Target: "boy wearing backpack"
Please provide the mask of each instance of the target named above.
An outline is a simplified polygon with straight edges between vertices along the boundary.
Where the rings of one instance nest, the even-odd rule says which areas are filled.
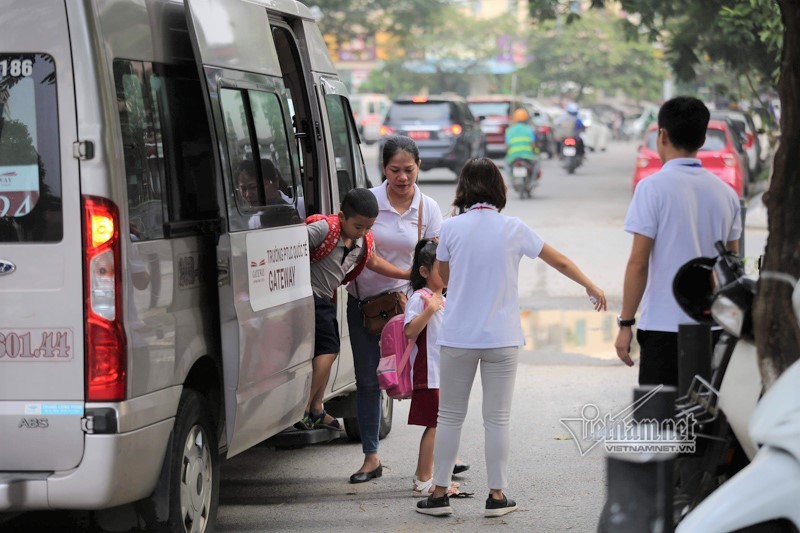
[[[409,273],[392,265],[375,253],[371,229],[379,212],[377,200],[370,190],[358,187],[347,192],[342,201],[340,212],[336,215],[314,215],[306,219],[311,255],[311,283],[315,306],[315,343],[310,394],[303,419],[294,426],[299,429],[325,428],[339,431],[343,429],[337,420],[323,410],[323,398],[331,367],[340,350],[339,329],[334,298],[337,287],[356,278],[365,267],[385,276],[401,279],[409,279]]]

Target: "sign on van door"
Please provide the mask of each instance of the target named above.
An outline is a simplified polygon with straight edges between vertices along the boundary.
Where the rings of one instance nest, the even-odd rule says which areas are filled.
[[[249,289],[250,301],[253,311],[259,311],[306,297],[311,296],[310,266],[307,230],[304,226],[279,230],[251,232],[246,235],[247,262],[249,269]]]

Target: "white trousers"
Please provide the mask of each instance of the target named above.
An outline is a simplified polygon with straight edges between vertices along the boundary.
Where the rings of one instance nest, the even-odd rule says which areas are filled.
[[[485,433],[485,458],[489,489],[505,489],[507,485],[507,472],[510,449],[509,423],[511,406],[515,382],[519,349],[517,346],[489,349],[467,349],[442,346],[440,353],[440,388],[439,409],[434,454],[434,484],[441,487],[449,487],[453,469],[458,453],[462,426],[467,413],[470,394],[477,368],[480,362],[483,396],[482,411]]]

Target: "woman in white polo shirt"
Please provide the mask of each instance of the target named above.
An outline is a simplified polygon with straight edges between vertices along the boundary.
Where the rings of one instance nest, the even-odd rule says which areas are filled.
[[[384,140],[381,159],[385,180],[381,185],[371,189],[378,202],[379,214],[372,228],[377,254],[403,271],[411,268],[415,246],[420,238],[433,238],[438,236],[442,222],[441,212],[436,201],[422,193],[416,184],[420,162],[418,147],[412,139],[402,136],[390,136]],[[382,468],[378,454],[381,400],[376,371],[380,357],[379,336],[369,334],[364,327],[359,302],[386,292],[401,292],[407,294],[410,287],[408,281],[389,278],[366,269],[348,288],[347,316],[357,384],[357,414],[364,461],[360,469],[350,477],[350,483],[360,483],[382,476]]]
[[[519,346],[524,345],[518,306],[518,269],[522,257],[539,258],[583,287],[598,311],[607,309],[603,291],[591,282],[572,261],[544,242],[540,236],[518,219],[499,214],[506,204],[506,188],[500,171],[489,158],[472,159],[465,165],[459,177],[453,206],[461,214],[443,222],[437,252],[437,267],[448,288],[448,302],[438,340],[440,347],[440,401],[434,457],[434,492],[428,499],[418,502],[417,512],[439,516],[453,513],[446,492],[458,451],[462,424],[466,416],[470,392],[477,368],[480,363],[483,392],[483,413],[485,432],[485,455],[490,493],[486,503],[485,516],[501,516],[516,509],[516,503],[505,496],[510,441],[509,436],[510,407],[514,389]]]

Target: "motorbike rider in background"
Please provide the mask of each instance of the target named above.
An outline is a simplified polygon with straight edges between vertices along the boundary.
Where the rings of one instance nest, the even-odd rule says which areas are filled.
[[[531,162],[532,170],[530,175],[535,179],[538,175],[539,169],[539,165],[535,147],[536,136],[535,131],[528,122],[529,116],[526,110],[522,108],[518,108],[514,112],[512,117],[514,124],[507,128],[505,134],[505,139],[507,147],[507,151],[505,161],[510,174],[514,160],[523,159]]]
[[[574,137],[577,142],[577,152],[578,156],[585,157],[585,147],[581,134],[586,128],[579,116],[579,106],[575,103],[571,103],[566,106],[566,114],[561,116],[558,120],[555,130],[558,147],[558,153],[561,154],[561,149],[563,144],[563,140],[568,137]]]

